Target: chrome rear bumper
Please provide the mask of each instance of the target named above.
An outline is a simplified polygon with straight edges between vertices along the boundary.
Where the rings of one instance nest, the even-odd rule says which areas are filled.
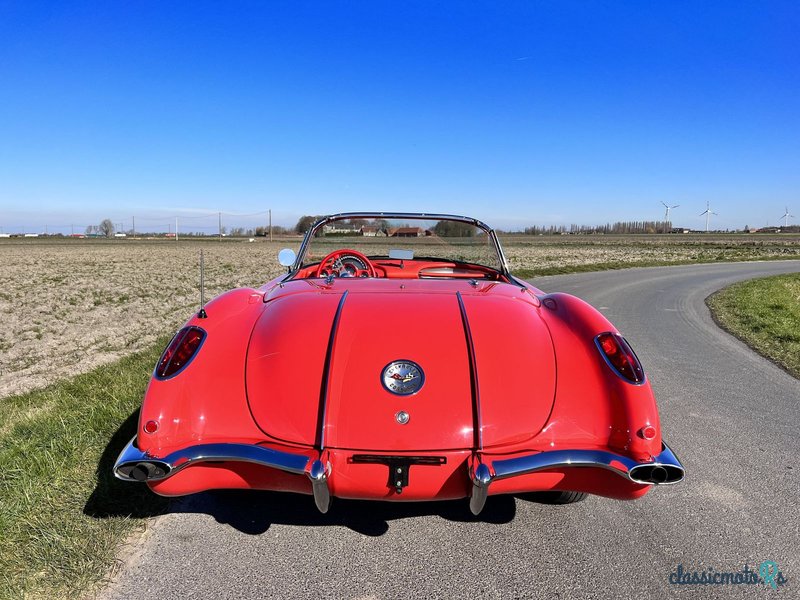
[[[650,462],[639,462],[629,457],[602,450],[564,450],[548,451],[485,463],[478,459],[471,473],[472,485],[470,500],[470,508],[473,514],[478,515],[484,507],[488,494],[489,485],[494,481],[541,471],[568,467],[572,468],[589,467],[606,469],[635,483],[647,485],[660,485],[676,483],[684,479],[685,471],[683,466],[668,446],[662,442],[662,452]]]
[[[191,465],[206,462],[248,462],[300,475],[305,474],[311,481],[315,503],[321,512],[327,512],[330,502],[330,495],[327,480],[330,470],[330,465],[301,454],[296,454],[250,444],[216,443],[197,445],[178,450],[162,458],[155,458],[140,450],[135,444],[136,438],[133,438],[122,451],[115,464],[113,470],[116,477],[128,481],[155,481],[164,479]]]
[[[330,463],[301,454],[297,454],[249,444],[220,443],[202,444],[181,449],[161,458],[154,457],[136,447],[134,438],[123,449],[113,468],[116,478],[128,481],[156,481],[164,479],[191,465],[206,462],[246,462],[309,477],[316,505],[321,512],[326,513],[330,505],[330,491],[328,482],[331,472]],[[477,455],[470,473],[472,484],[470,496],[470,510],[477,516],[486,504],[490,484],[494,481],[552,469],[589,467],[606,469],[632,482],[647,485],[675,484],[684,478],[684,468],[667,445],[663,444],[661,453],[648,462],[639,462],[626,456],[602,450],[562,450],[541,452],[512,458],[484,462],[481,457]]]

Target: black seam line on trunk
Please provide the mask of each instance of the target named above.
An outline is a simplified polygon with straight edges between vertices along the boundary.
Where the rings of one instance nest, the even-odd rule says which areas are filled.
[[[338,329],[338,326],[344,303],[348,294],[348,290],[345,290],[338,304],[333,320],[327,347],[326,355],[322,377],[321,385],[315,446],[321,451],[324,449],[327,406],[329,387],[329,381],[330,369],[333,357],[333,349]]]
[[[471,390],[472,400],[473,430],[473,445],[476,450],[482,451],[483,447],[481,415],[480,392],[479,390],[477,368],[473,340],[464,303],[461,294],[457,290],[456,294],[459,305],[465,336],[470,369]]]

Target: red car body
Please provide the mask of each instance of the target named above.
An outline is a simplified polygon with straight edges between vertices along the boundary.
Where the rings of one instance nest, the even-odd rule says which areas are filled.
[[[158,494],[172,497],[221,487],[313,493],[319,509],[327,512],[331,497],[400,501],[469,498],[473,513],[481,510],[488,495],[543,491],[582,492],[620,499],[640,498],[654,485],[681,481],[685,470],[662,440],[657,405],[637,358],[611,323],[599,312],[573,295],[548,294],[510,276],[495,233],[477,221],[460,217],[437,216],[477,224],[495,243],[503,265],[498,270],[434,259],[367,259],[370,269],[354,258],[358,277],[337,277],[325,270],[340,257],[364,256],[345,247],[337,256],[303,266],[302,253],[288,273],[256,289],[236,289],[219,296],[189,320],[162,357],[144,396],[137,436],[123,451],[113,469],[119,478],[145,482]],[[177,371],[162,377],[158,372],[172,362]],[[317,224],[349,216],[339,214]]]

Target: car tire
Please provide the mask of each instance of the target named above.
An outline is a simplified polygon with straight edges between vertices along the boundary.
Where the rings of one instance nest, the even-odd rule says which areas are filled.
[[[536,492],[520,495],[525,499],[545,504],[559,505],[575,503],[584,500],[588,495],[588,493],[571,491],[551,491],[549,492]]]

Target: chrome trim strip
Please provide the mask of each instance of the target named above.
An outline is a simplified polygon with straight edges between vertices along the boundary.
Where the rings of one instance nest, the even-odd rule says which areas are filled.
[[[540,471],[570,467],[589,467],[606,469],[634,483],[645,485],[667,485],[677,483],[685,478],[685,469],[666,443],[662,443],[662,452],[651,461],[640,462],[626,456],[603,450],[584,450],[572,449],[541,452],[508,459],[492,461],[487,465],[480,463],[470,477],[473,484],[470,502],[471,511],[477,515],[484,504],[488,495],[488,488],[492,481],[524,475]],[[637,476],[638,472],[650,473],[654,467],[664,468],[669,479],[664,481],[647,481]]]
[[[320,227],[332,221],[342,219],[364,218],[377,219],[381,218],[390,219],[446,220],[468,223],[476,226],[484,231],[492,241],[499,258],[501,266],[500,272],[506,277],[510,277],[510,273],[508,263],[496,232],[482,221],[469,217],[457,215],[425,213],[378,212],[345,212],[322,217],[311,225],[305,235],[293,265],[289,268],[289,272],[285,280],[291,278],[292,274],[301,268],[308,245]]]
[[[327,405],[329,388],[330,370],[331,363],[333,359],[333,351],[339,323],[343,307],[349,291],[345,290],[340,299],[332,322],[326,353],[321,382],[317,429],[315,443],[318,450],[322,451],[324,448],[327,413]]]
[[[135,446],[135,436],[121,452],[113,468],[113,472],[117,478],[128,481],[140,481],[130,476],[130,470],[140,463],[154,463],[164,468],[164,475],[148,477],[148,480],[161,480],[171,476],[188,466],[202,462],[217,461],[248,462],[296,474],[306,474],[310,460],[307,456],[280,451],[256,445],[221,443],[201,444],[178,450],[162,458],[152,457]]]
[[[471,378],[472,411],[473,419],[473,449],[479,452],[483,450],[482,424],[481,413],[480,391],[478,379],[478,371],[473,340],[465,306],[461,294],[457,290],[456,295],[459,306],[462,323],[465,334]]]

